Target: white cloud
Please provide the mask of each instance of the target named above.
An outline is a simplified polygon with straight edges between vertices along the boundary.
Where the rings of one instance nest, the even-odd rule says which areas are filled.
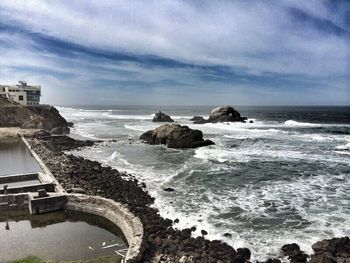
[[[277,3],[261,1],[174,1],[170,0],[158,1],[107,1],[93,0],[83,2],[79,1],[3,0],[0,4],[3,17],[17,21],[30,30],[75,43],[100,49],[139,54],[155,55],[200,65],[223,65],[242,69],[252,73],[260,74],[264,72],[284,74],[299,74],[309,76],[325,77],[349,73],[349,40],[335,35],[331,36],[311,27],[305,28],[293,24],[285,7],[296,7],[318,18],[331,20],[341,25],[342,19],[331,13],[323,1],[281,1]]]

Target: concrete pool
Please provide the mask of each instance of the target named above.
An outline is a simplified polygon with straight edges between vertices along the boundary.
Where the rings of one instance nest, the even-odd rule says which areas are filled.
[[[38,215],[30,215],[27,210],[17,210],[19,211],[3,212],[0,213],[0,262],[8,262],[31,255],[35,255],[46,260],[55,260],[59,261],[95,259],[102,256],[111,256],[117,263],[127,254],[128,245],[121,231],[116,225],[104,218],[96,215],[73,211],[64,211]]]
[[[30,152],[28,148],[21,139],[8,139],[0,141],[0,176],[15,174],[28,173],[43,172],[39,165],[33,157]]]

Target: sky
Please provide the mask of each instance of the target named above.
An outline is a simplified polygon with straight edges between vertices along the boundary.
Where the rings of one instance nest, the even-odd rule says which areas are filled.
[[[30,84],[42,86],[42,102],[57,105],[86,105],[90,104],[117,105],[315,105],[350,105],[350,0],[219,0],[215,1],[207,0],[121,0],[117,1],[107,0],[0,0],[0,84],[15,84],[19,80],[25,80]]]

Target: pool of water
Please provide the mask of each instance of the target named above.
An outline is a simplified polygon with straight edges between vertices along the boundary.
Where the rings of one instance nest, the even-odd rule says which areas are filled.
[[[95,259],[104,256],[111,256],[117,263],[124,257],[127,251],[128,247],[127,243],[120,229],[112,223],[104,218],[97,216],[80,212],[66,211],[37,215],[31,215],[25,210],[20,211],[4,212],[0,212],[0,262],[7,262],[32,255],[34,255],[46,260],[66,261],[71,260],[80,260]]]
[[[19,139],[15,140],[10,140],[0,141],[0,176],[4,175],[25,173],[38,172],[42,172],[41,168],[36,161],[32,156],[29,150],[23,142]]]

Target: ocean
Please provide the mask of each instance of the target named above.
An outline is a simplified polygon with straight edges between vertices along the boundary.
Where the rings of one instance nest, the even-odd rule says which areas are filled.
[[[247,247],[252,251],[253,259],[263,259],[269,256],[277,256],[282,245],[292,242],[297,242],[305,252],[311,252],[311,244],[322,239],[350,235],[350,107],[234,107],[243,115],[255,123],[225,123],[194,125],[189,119],[196,115],[207,117],[214,106],[79,106],[75,107],[58,107],[61,114],[68,120],[75,123],[72,133],[93,139],[101,139],[106,141],[90,148],[72,153],[94,160],[132,174],[147,185],[148,192],[155,197],[155,205],[163,217],[180,220],[174,226],[179,229],[196,226],[197,230],[193,235],[201,235],[201,229],[207,230],[209,239],[221,239],[236,248]],[[168,114],[178,123],[203,132],[205,139],[211,139],[217,145],[187,150],[169,149],[163,146],[146,145],[138,140],[143,132],[158,127],[162,123],[154,123],[150,120],[159,109]],[[165,192],[163,188],[174,188],[175,192]]]

